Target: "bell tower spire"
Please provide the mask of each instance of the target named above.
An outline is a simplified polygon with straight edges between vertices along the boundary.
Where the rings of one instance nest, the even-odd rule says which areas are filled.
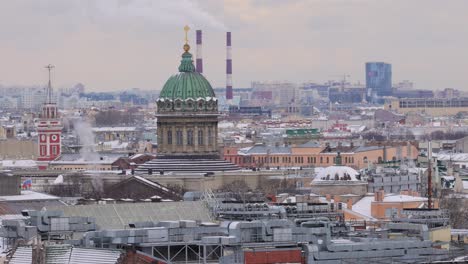
[[[51,76],[51,72],[54,67],[56,66],[49,64],[44,68],[48,69],[48,83],[46,95],[47,96],[46,100],[46,104],[51,104],[52,102],[52,93]]]

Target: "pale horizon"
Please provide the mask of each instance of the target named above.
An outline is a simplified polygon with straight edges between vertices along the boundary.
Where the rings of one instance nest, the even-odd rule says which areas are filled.
[[[22,1],[2,1],[0,8],[0,85],[44,85],[48,81],[44,65],[54,64],[54,87],[70,86],[81,81],[89,91],[114,91],[132,88],[159,90],[168,78],[177,71],[184,42],[183,26],[187,24],[191,27],[189,38],[192,55],[196,56],[195,29],[203,29],[204,74],[214,87],[225,87],[225,31],[232,31],[233,87],[250,87],[251,81],[288,81],[298,83],[310,81],[320,83],[339,78],[344,74],[350,75],[349,81],[365,83],[364,64],[370,61],[382,61],[392,64],[393,83],[410,79],[416,89],[443,89],[448,87],[468,91],[467,60],[468,30],[465,26],[468,19],[464,13],[468,8],[468,2],[460,0],[445,2],[429,0],[403,1],[341,0],[285,1],[242,0],[170,1],[128,0],[99,1],[85,0],[26,0]]]

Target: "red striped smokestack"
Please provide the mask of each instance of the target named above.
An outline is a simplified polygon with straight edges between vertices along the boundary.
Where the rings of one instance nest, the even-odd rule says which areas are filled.
[[[203,73],[203,68],[202,51],[202,31],[200,30],[196,30],[196,70],[199,73]]]
[[[231,32],[227,32],[226,39],[226,89],[226,98],[227,100],[231,100],[233,99],[232,80],[232,68],[231,39]]]

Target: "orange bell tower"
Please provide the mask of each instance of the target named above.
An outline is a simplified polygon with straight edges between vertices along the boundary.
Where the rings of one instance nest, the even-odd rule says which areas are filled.
[[[38,136],[38,165],[39,169],[47,169],[49,162],[57,158],[61,153],[61,135],[63,127],[59,118],[57,104],[52,99],[51,71],[55,67],[49,64],[44,68],[48,69],[49,79],[46,94],[46,100],[42,107],[39,120],[36,124]]]

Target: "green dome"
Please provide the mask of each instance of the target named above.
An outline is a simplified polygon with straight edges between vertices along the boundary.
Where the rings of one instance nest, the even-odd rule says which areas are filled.
[[[210,84],[203,75],[195,71],[195,67],[193,64],[192,55],[187,51],[182,54],[182,59],[179,68],[179,73],[170,77],[161,90],[158,100],[158,109],[164,111],[210,111],[217,110],[217,99],[215,98],[215,94]]]

